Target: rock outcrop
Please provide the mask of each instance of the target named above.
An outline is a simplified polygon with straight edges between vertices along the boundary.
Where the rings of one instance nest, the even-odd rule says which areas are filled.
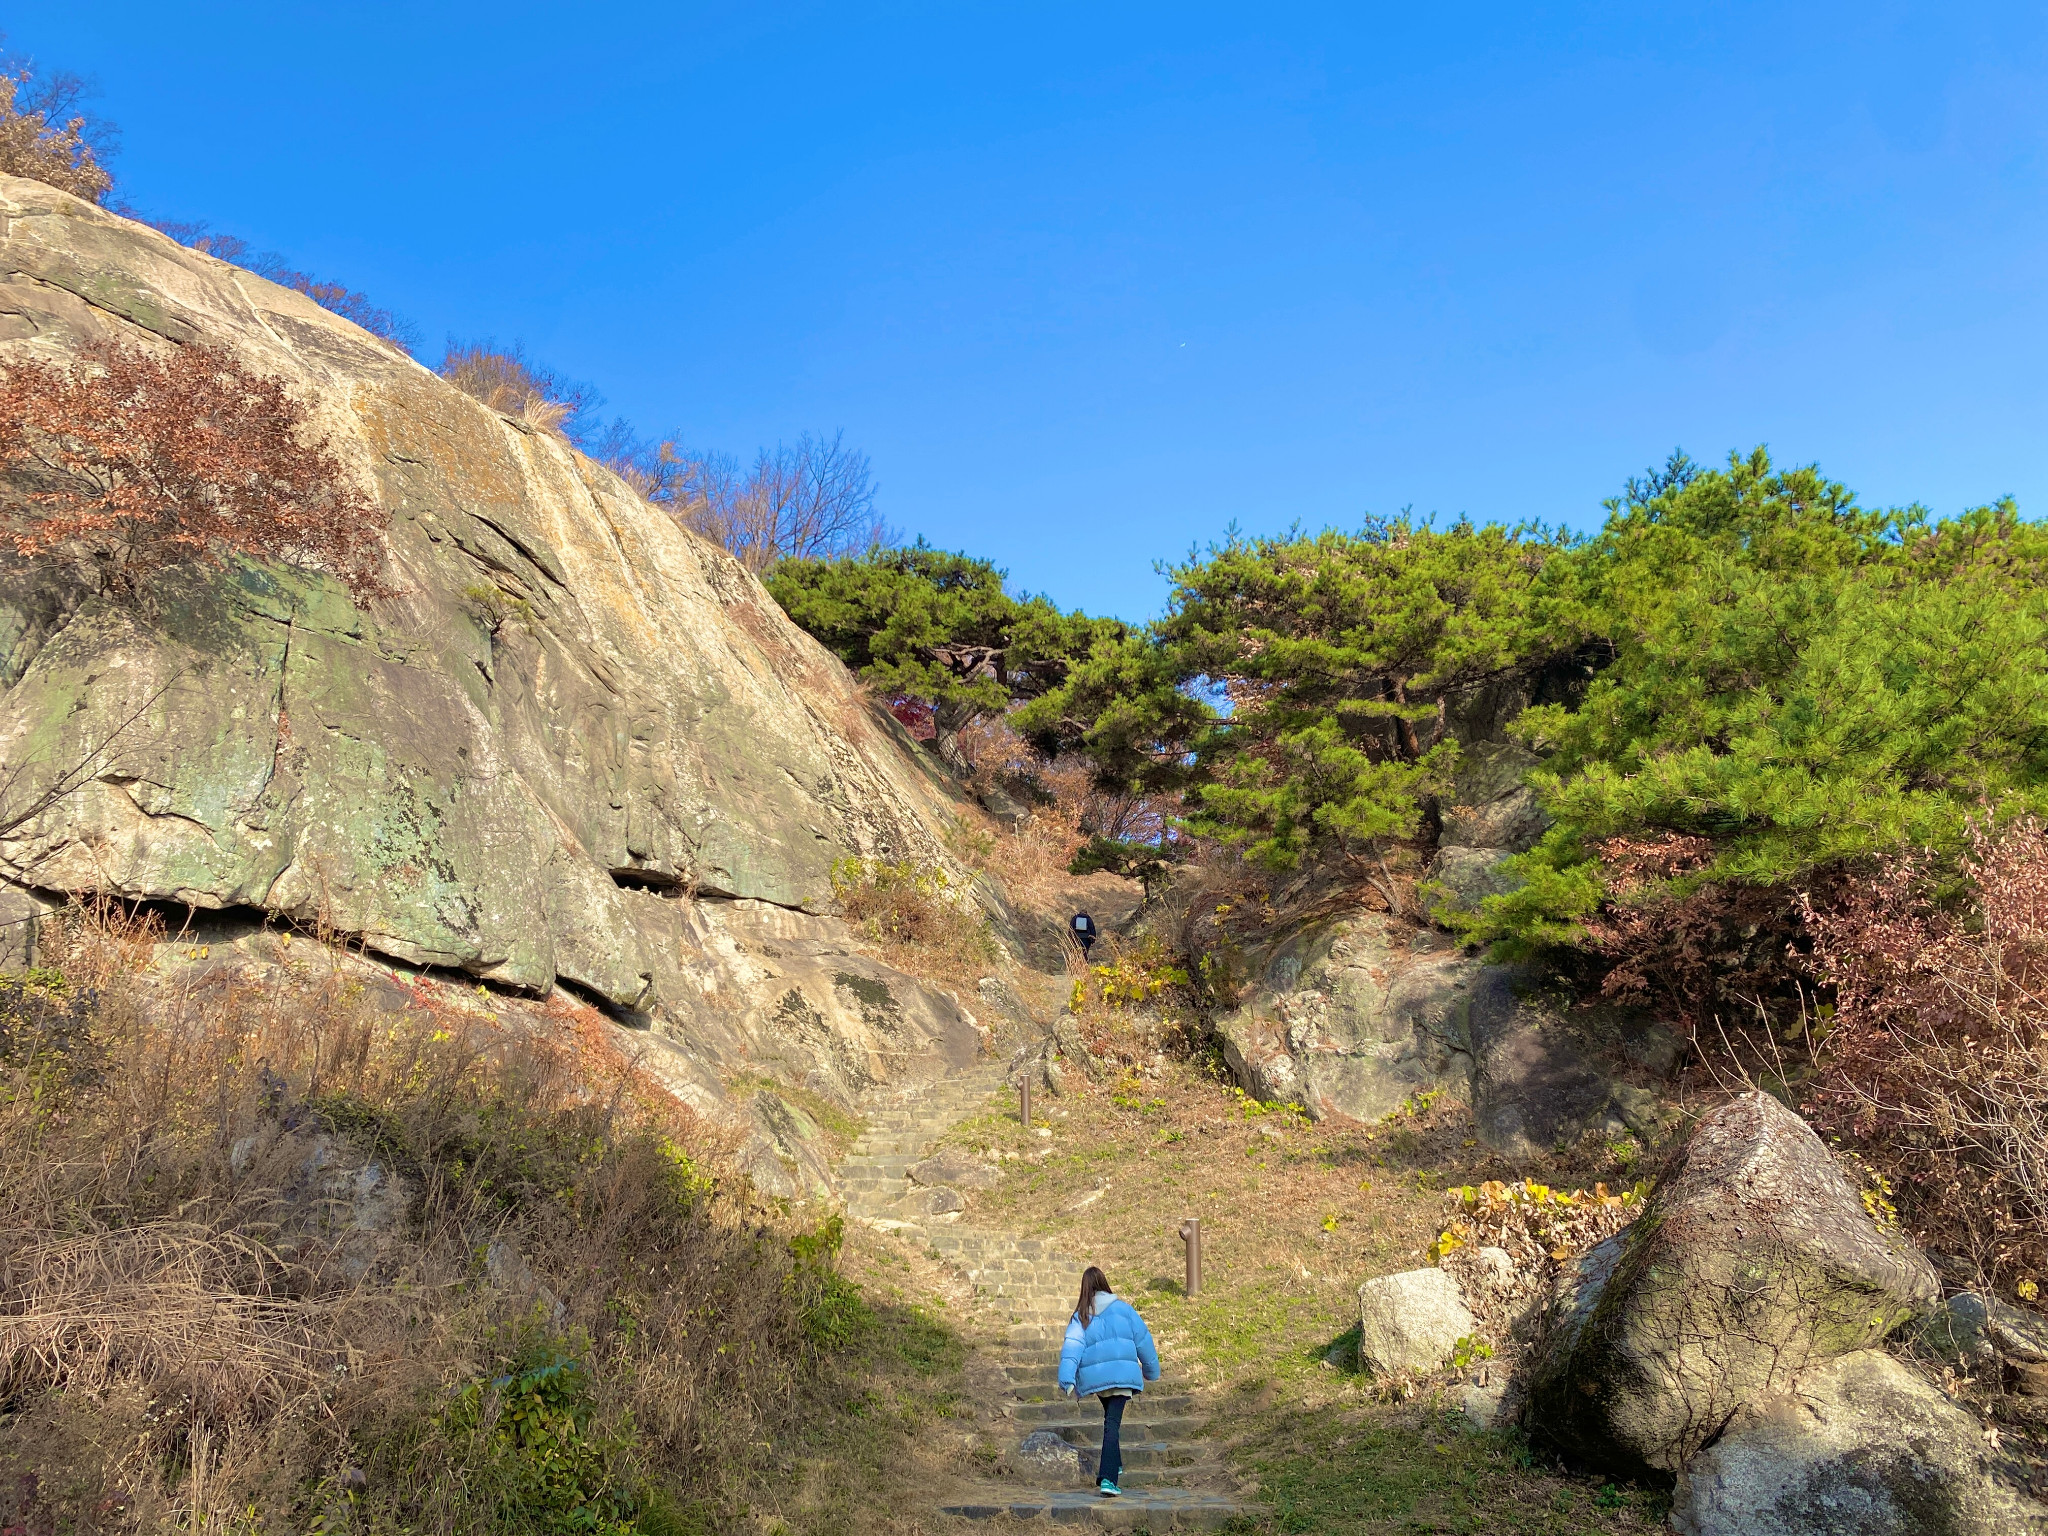
[[[1631,1227],[1582,1256],[1566,1287],[1555,1330],[1530,1376],[1528,1422],[1532,1431],[1587,1460],[1631,1473],[1679,1468],[1719,1433],[1739,1410],[1793,1386],[1803,1371],[1878,1340],[1938,1300],[1938,1280],[1925,1258],[1898,1234],[1879,1230],[1817,1136],[1794,1114],[1765,1093],[1752,1092],[1706,1115]]]
[[[1523,778],[1538,759],[1524,748],[1501,742],[1467,742],[1454,783],[1453,804],[1443,813],[1438,845],[1429,872],[1443,899],[1456,908],[1472,909],[1487,896],[1513,889],[1515,882],[1500,868],[1506,859],[1533,846],[1549,824],[1549,817]]]
[[[0,353],[65,361],[90,342],[218,346],[303,398],[346,470],[389,516],[389,599],[361,607],[331,578],[249,562],[169,573],[145,606],[108,601],[51,563],[0,562],[0,827],[76,771],[83,782],[0,835],[0,920],[31,916],[56,894],[89,890],[317,925],[383,955],[536,995],[565,984],[647,1024],[677,1047],[669,1066],[686,1097],[717,1100],[731,1077],[765,1070],[842,1099],[866,1086],[929,1077],[981,1048],[973,1019],[949,996],[864,959],[822,907],[834,861],[853,854],[946,862],[941,836],[960,802],[885,712],[866,702],[843,667],[790,623],[752,575],[556,437],[489,408],[304,297],[35,181],[0,177]]]
[[[1655,1094],[1618,1080],[1595,1064],[1601,1052],[1667,1064],[1669,1031],[1646,1016],[1619,1009],[1575,1010],[1570,1016],[1541,997],[1535,976],[1516,967],[1483,963],[1449,936],[1374,912],[1353,909],[1290,932],[1257,957],[1259,970],[1245,1001],[1215,1024],[1227,1059],[1244,1087],[1262,1098],[1298,1103],[1315,1117],[1379,1118],[1415,1094],[1446,1087],[1471,1100],[1482,1137],[1496,1150],[1523,1160],[1594,1131],[1610,1139],[1631,1131],[1653,1140],[1663,1127]]]
[[[1683,1536],[2022,1536],[2048,1534],[2048,1509],[1998,1480],[1984,1433],[1974,1418],[1889,1354],[1860,1349],[1807,1373],[1794,1390],[1770,1395],[1742,1409],[1718,1440],[1692,1461],[1679,1479],[1670,1523]]]

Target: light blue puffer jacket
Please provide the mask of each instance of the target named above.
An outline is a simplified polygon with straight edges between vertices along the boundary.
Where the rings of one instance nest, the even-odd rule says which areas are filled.
[[[1155,1344],[1142,1317],[1130,1305],[1106,1291],[1096,1296],[1093,1314],[1085,1326],[1076,1315],[1067,1327],[1059,1365],[1059,1387],[1063,1392],[1077,1387],[1080,1397],[1111,1390],[1142,1392],[1146,1383],[1159,1380],[1160,1367]]]

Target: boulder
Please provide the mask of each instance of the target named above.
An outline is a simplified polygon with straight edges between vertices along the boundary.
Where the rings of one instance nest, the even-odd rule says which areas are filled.
[[[1353,909],[1285,933],[1257,958],[1258,978],[1242,1005],[1219,1018],[1216,1028],[1226,1058],[1241,1085],[1260,1098],[1300,1104],[1314,1118],[1379,1119],[1418,1093],[1445,1088],[1470,1099],[1485,1144],[1516,1161],[1530,1161],[1593,1132],[1613,1139],[1631,1130],[1648,1142],[1662,1138],[1664,1113],[1654,1094],[1616,1081],[1595,1064],[1597,1056],[1628,1053],[1638,1042],[1657,1050],[1671,1036],[1645,1014],[1623,1009],[1562,1010],[1542,997],[1538,976],[1525,968],[1487,964],[1464,953],[1453,938],[1375,912]]]
[[[1500,1418],[1506,1391],[1505,1379],[1484,1384],[1468,1383],[1457,1389],[1457,1399],[1462,1415],[1473,1430],[1485,1430],[1493,1428]]]
[[[1438,903],[1463,912],[1476,908],[1486,896],[1513,890],[1521,883],[1501,869],[1507,859],[1533,846],[1551,822],[1534,792],[1521,781],[1538,760],[1526,749],[1509,743],[1477,741],[1467,745],[1454,781],[1452,801],[1442,814],[1437,850],[1429,870]]]
[[[1464,1088],[1469,1075],[1469,988],[1482,967],[1447,937],[1377,913],[1354,909],[1285,934],[1257,957],[1257,980],[1243,1005],[1218,1019],[1217,1030],[1226,1057],[1244,1088],[1263,1099],[1299,1103],[1314,1117],[1380,1118],[1417,1093],[1448,1087]]]
[[[2048,1533],[2048,1509],[1999,1481],[1979,1423],[1898,1360],[1877,1349],[1847,1353],[1808,1372],[1793,1389],[1761,1397],[1738,1412],[1719,1439],[1692,1459],[1678,1478],[1671,1527],[1685,1536],[2002,1536]]]
[[[954,1215],[966,1209],[966,1199],[955,1189],[943,1186],[916,1189],[901,1202],[905,1209],[917,1215],[934,1217]]]
[[[1469,1007],[1471,1086],[1474,1118],[1485,1144],[1516,1162],[1528,1162],[1572,1142],[1590,1130],[1615,1139],[1630,1128],[1614,1082],[1591,1062],[1580,1042],[1552,1011],[1522,995],[1533,988],[1534,977],[1514,967],[1486,966],[1474,976]]]
[[[1913,1344],[1937,1357],[1966,1369],[2003,1358],[2018,1364],[2048,1364],[2048,1318],[2006,1304],[1995,1297],[1976,1292],[1961,1292],[1948,1298],[1928,1315],[1913,1333]]]
[[[948,1148],[931,1157],[909,1166],[907,1173],[912,1183],[923,1186],[949,1185],[977,1189],[991,1188],[1001,1180],[1002,1174],[1000,1169],[961,1150]]]
[[[1082,1454],[1080,1448],[1051,1431],[1040,1429],[1027,1434],[1011,1454],[1011,1460],[1020,1470],[1042,1478],[1079,1482],[1082,1477]]]
[[[1870,1344],[1934,1304],[1939,1292],[1934,1270],[1908,1241],[1875,1225],[1824,1145],[1800,1118],[1767,1094],[1754,1091],[1704,1116],[1631,1227],[1582,1256],[1560,1289],[1553,1329],[1530,1375],[1528,1423],[1532,1431],[1587,1460],[1632,1474],[1678,1468],[1714,1437],[1740,1408],[1791,1386],[1802,1370]]]
[[[1360,1288],[1361,1329],[1358,1347],[1360,1366],[1381,1374],[1399,1371],[1427,1372],[1448,1362],[1459,1339],[1473,1336],[1478,1327],[1454,1280],[1441,1270],[1428,1268],[1368,1279]]]

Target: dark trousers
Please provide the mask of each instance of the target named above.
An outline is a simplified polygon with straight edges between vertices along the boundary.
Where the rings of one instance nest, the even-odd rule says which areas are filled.
[[[1121,1425],[1128,1398],[1123,1396],[1104,1396],[1099,1399],[1103,1407],[1104,1418],[1097,1478],[1114,1483],[1118,1482],[1122,1468],[1121,1447]]]

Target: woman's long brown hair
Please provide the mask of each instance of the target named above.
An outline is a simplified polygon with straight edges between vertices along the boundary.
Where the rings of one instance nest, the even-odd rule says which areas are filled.
[[[1111,1286],[1100,1267],[1090,1266],[1083,1273],[1075,1316],[1085,1325],[1090,1319],[1091,1309],[1098,1293],[1111,1292]]]

